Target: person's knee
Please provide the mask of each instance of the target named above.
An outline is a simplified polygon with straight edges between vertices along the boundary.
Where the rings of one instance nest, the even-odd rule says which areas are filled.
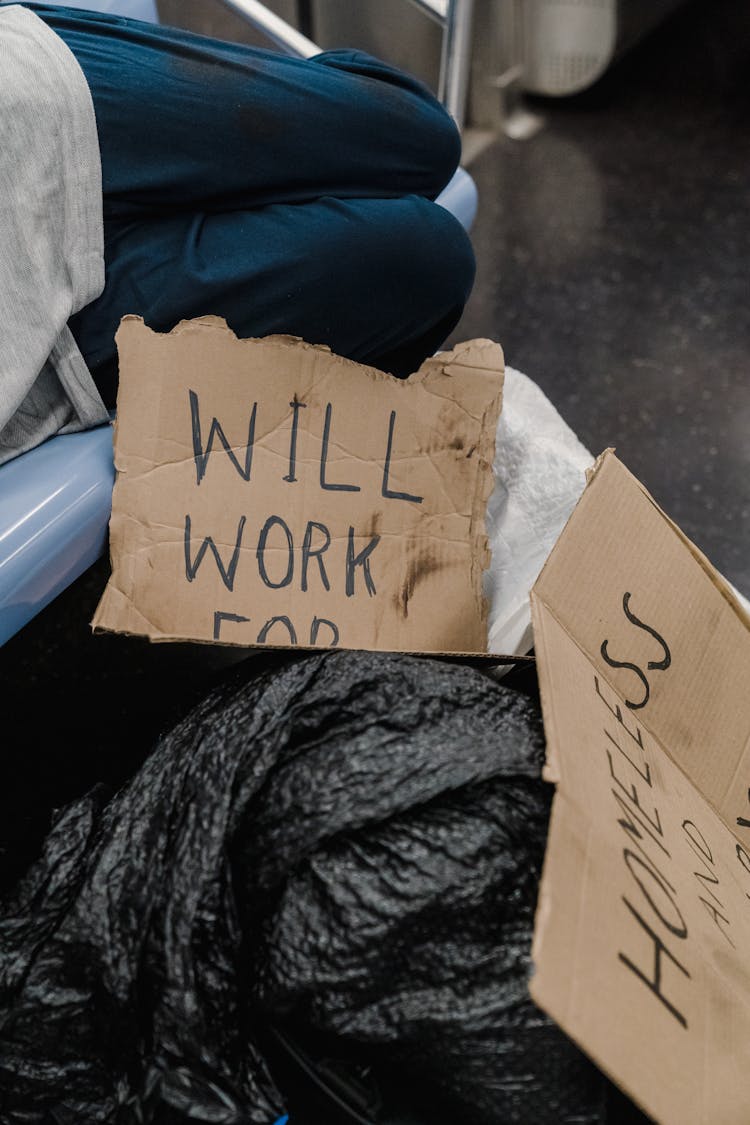
[[[375,149],[382,149],[384,157],[392,168],[395,182],[402,182],[399,177],[405,169],[419,177],[406,188],[433,199],[450,180],[459,163],[461,155],[461,137],[455,122],[428,88],[413,76],[360,51],[336,50],[316,56],[315,61],[359,79],[356,95],[349,104],[356,105],[363,128],[367,128]]]
[[[442,345],[459,320],[471,290],[475,270],[474,255],[468,236],[453,215],[438,205],[421,197],[413,196],[397,200],[381,201],[370,217],[369,225],[357,250],[360,255],[360,269],[366,276],[368,323],[366,346],[357,348],[354,357],[402,377],[418,369],[423,360]]]
[[[435,105],[427,123],[429,142],[431,149],[431,168],[434,180],[428,195],[433,198],[448,184],[458,167],[461,157],[461,139],[459,131],[454,120],[440,104]]]
[[[448,317],[458,318],[469,296],[474,279],[475,265],[473,250],[468,236],[454,216],[437,204],[416,195],[400,199],[361,202],[358,236],[348,239],[345,252],[339,255],[349,292],[366,294],[368,307],[393,347],[397,341],[416,338]]]
[[[469,297],[475,277],[475,257],[469,236],[455,217],[442,206],[423,199],[410,200],[409,214],[404,212],[401,229],[396,236],[400,251],[402,283],[422,293],[425,308],[433,311],[436,321],[456,307],[463,307]]]

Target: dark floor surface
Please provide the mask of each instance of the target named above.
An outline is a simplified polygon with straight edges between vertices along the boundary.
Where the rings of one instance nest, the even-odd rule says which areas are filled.
[[[507,361],[537,381],[587,446],[596,454],[610,445],[728,579],[750,594],[750,4],[720,1],[690,5],[619,64],[592,92],[571,101],[538,104],[548,123],[539,135],[527,142],[499,141],[471,166],[479,187],[480,209],[473,235],[479,262],[478,283],[455,338],[490,334],[504,345]]]
[[[479,263],[478,284],[454,339],[488,335],[503,342],[508,363],[535,378],[593,453],[612,445],[670,514],[738,588],[750,594],[750,213],[750,6],[743,0],[715,0],[690,4],[586,94],[569,102],[538,103],[546,127],[530,141],[497,140],[472,166],[481,194],[474,237]],[[4,706],[4,779],[0,812],[0,887],[9,883],[27,863],[48,823],[50,811],[100,780],[119,785],[142,759],[152,739],[203,692],[217,670],[236,656],[231,651],[189,646],[151,646],[135,640],[91,636],[88,625],[108,569],[102,562],[0,651]]]

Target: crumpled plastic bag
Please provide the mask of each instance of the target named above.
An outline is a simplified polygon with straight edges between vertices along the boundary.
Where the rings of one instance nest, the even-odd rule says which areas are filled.
[[[487,508],[487,529],[492,556],[489,568],[485,573],[485,593],[489,600],[488,650],[495,653],[524,654],[533,646],[529,593],[559,535],[586,485],[586,471],[595,461],[538,386],[528,376],[506,366],[502,411],[498,422],[494,463],[495,486]]]
[[[39,860],[0,913],[0,1119],[3,1125],[202,1122],[269,1125],[284,1111],[285,1091],[277,1089],[259,1044],[258,1028],[269,1023],[332,1035],[370,1062],[403,1073],[411,1089],[429,1091],[445,1107],[446,1121],[486,1125],[596,1125],[603,1120],[604,1080],[527,996],[530,942],[551,794],[540,778],[544,737],[536,703],[469,668],[403,656],[340,652],[306,657],[255,679],[241,666],[162,741],[130,784],[110,800],[98,789],[59,813]]]

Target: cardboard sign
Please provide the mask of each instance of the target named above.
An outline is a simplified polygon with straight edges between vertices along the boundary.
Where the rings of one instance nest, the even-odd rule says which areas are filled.
[[[532,609],[548,750],[548,777],[557,784],[535,932],[532,996],[649,1115],[665,1125],[747,1125],[750,1114],[750,621],[718,574],[610,452],[599,461],[583,495],[533,590]]]
[[[475,340],[427,361],[417,373],[404,381],[290,337],[240,340],[216,317],[183,322],[169,334],[154,333],[137,317],[125,317],[118,332],[120,383],[115,441],[116,481],[110,530],[112,576],[94,618],[94,628],[144,635],[155,641],[193,640],[248,645],[294,645],[436,652],[487,653],[487,629],[481,576],[489,561],[485,521],[504,372],[502,349],[489,341]]]

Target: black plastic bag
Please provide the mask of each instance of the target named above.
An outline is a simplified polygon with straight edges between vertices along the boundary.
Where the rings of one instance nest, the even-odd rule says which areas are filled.
[[[165,737],[132,782],[110,802],[98,790],[59,813],[40,859],[0,915],[0,1101],[2,1123],[198,1122],[271,1124],[283,1111],[285,1091],[277,1089],[259,1044],[269,1023],[329,1037],[360,1058],[397,1074],[458,1123],[593,1125],[603,1120],[604,1081],[528,998],[529,946],[551,794],[540,778],[544,739],[535,704],[467,667],[401,656],[341,652],[307,658],[251,681],[241,669]]]

